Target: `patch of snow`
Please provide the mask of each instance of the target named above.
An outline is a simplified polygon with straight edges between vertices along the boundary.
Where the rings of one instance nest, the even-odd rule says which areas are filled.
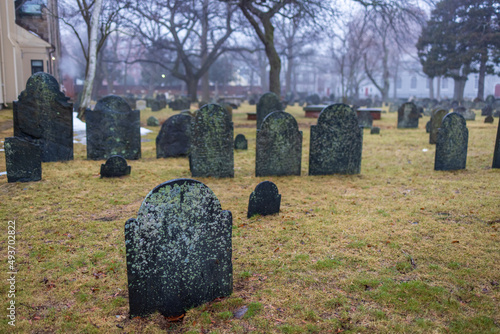
[[[0,172],[0,176],[7,175],[7,174],[6,170],[5,172]]]
[[[428,150],[429,149],[425,148],[421,150],[424,152],[427,152]]]

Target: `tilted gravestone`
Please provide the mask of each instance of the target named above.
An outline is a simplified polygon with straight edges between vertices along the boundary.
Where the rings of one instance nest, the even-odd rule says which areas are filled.
[[[59,85],[56,79],[48,73],[38,72],[31,76],[27,81],[26,88],[19,96],[19,100],[14,102],[13,107],[14,129],[14,136],[26,139],[40,146],[42,162],[64,161],[73,159],[73,115],[72,104],[67,102],[69,98],[64,95],[59,89]]]
[[[216,104],[207,104],[197,111],[191,122],[191,129],[190,164],[190,169],[193,177],[234,177],[234,151],[233,124],[224,108]]]
[[[445,109],[440,109],[433,112],[431,118],[430,123],[431,121],[429,136],[429,144],[436,144],[438,131],[441,125],[442,121],[444,117],[448,113]]]
[[[263,121],[266,116],[275,111],[281,111],[283,108],[282,104],[276,94],[271,92],[267,92],[261,96],[258,102],[256,107],[257,119],[257,129],[260,129]]]
[[[408,102],[401,105],[398,110],[398,119],[397,128],[418,128],[419,116],[416,105],[412,102]]]
[[[302,137],[302,133],[298,128],[298,124],[293,116],[283,111],[275,111],[267,116],[262,123],[261,128],[257,130],[256,149],[256,176],[269,176],[274,175],[278,176],[291,175],[300,175],[301,169]]]
[[[234,144],[234,148],[237,150],[247,150],[248,148],[248,142],[246,138],[243,134],[239,134],[235,137]]]
[[[156,139],[156,150],[157,158],[177,157],[186,156],[189,154],[190,142],[191,120],[191,116],[185,112],[180,114],[174,115],[169,118],[163,123],[160,131]]]
[[[257,214],[264,216],[265,215],[271,215],[277,213],[279,213],[281,200],[281,196],[276,185],[270,181],[264,181],[259,183],[255,189],[251,194],[249,200],[248,210],[247,217],[249,218]]]
[[[130,317],[143,316],[159,311],[165,317],[182,315],[189,309],[232,293],[232,216],[230,211],[222,211],[220,202],[211,190],[201,182],[190,179],[176,179],[158,185],[145,198],[138,212],[137,218],[129,219],[125,225],[125,236],[130,312]]]
[[[343,104],[334,104],[324,108],[320,115],[316,126],[311,126],[310,152],[309,159],[309,175],[350,174],[360,174],[361,163],[363,132],[362,128],[358,127],[358,121],[355,111],[347,105]]]
[[[357,113],[358,123],[360,127],[365,128],[371,128],[373,125],[373,117],[371,113],[369,111],[365,110],[358,110]]]
[[[126,159],[119,155],[115,155],[107,159],[106,163],[101,165],[100,173],[101,177],[118,177],[130,174],[131,170],[131,166],[128,166]]]
[[[103,160],[115,155],[120,155],[129,160],[138,160],[141,156],[140,114],[140,110],[132,110],[123,98],[113,95],[109,95],[98,101],[94,109],[86,111],[87,154],[87,159],[98,160]]]
[[[5,139],[4,144],[7,176],[8,182],[32,182],[41,180],[42,173],[41,160],[41,150],[38,145],[25,139],[18,137],[9,137]]]
[[[443,118],[441,126],[439,129],[437,138],[435,156],[435,161],[434,170],[454,170],[465,169],[466,165],[468,141],[468,131],[464,117],[456,112],[453,112],[448,114]]]
[[[500,122],[499,120],[498,125],[497,134],[495,143],[494,154],[493,159],[492,168],[500,168]]]

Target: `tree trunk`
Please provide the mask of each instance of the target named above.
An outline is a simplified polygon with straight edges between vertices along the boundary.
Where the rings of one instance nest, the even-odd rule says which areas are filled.
[[[199,79],[193,78],[186,80],[187,90],[187,94],[191,102],[196,102],[197,100],[197,93],[198,83]]]
[[[208,52],[208,32],[209,28],[208,15],[208,4],[209,0],[203,0],[202,28],[201,39],[201,63],[204,64],[207,62]],[[202,101],[208,102],[210,97],[209,84],[209,75],[208,70],[201,78],[202,97]]]
[[[458,77],[460,78],[454,78],[454,100],[461,101],[463,100],[465,84],[467,79],[462,77]]]
[[[429,97],[430,99],[434,99],[434,79],[433,77],[429,77],[428,79],[429,85]]]
[[[485,85],[484,87],[485,82],[486,68],[486,63],[488,58],[487,54],[482,54],[481,59],[479,71],[478,83],[478,87],[477,98],[481,100],[482,101],[484,101],[484,91]]]
[[[88,70],[86,74],[86,77],[83,88],[81,101],[80,105],[78,109],[78,119],[84,120],[84,115],[87,108],[90,107],[92,91],[96,69],[97,57],[97,42],[99,26],[99,19],[102,6],[102,0],[95,0],[93,12],[92,13],[91,24],[90,28],[91,28],[89,44],[89,55]]]
[[[266,46],[266,54],[269,60],[270,69],[269,74],[269,91],[275,93],[280,99],[281,93],[280,73],[281,69],[281,60],[273,44],[270,46]]]
[[[437,80],[437,92],[436,97],[439,101],[441,99],[440,95],[441,83],[441,77],[438,77]]]

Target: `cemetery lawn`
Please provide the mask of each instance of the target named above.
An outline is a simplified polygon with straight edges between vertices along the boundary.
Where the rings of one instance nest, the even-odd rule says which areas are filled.
[[[148,127],[154,132],[142,137],[142,159],[128,162],[133,168],[130,176],[112,179],[99,179],[100,161],[87,161],[85,145],[74,144],[75,160],[67,162],[42,163],[42,181],[30,183],[7,183],[7,176],[0,176],[0,216],[2,220],[0,306],[0,332],[45,333],[258,333],[500,333],[500,170],[491,168],[498,119],[487,125],[477,110],[477,120],[467,122],[469,133],[467,170],[445,172],[433,171],[435,146],[428,144],[429,136],[425,131],[426,117],[420,118],[419,129],[396,129],[397,113],[385,113],[373,124],[381,128],[381,135],[372,135],[364,129],[361,175],[308,176],[309,128],[317,119],[306,119],[301,107],[288,107],[287,111],[295,116],[303,133],[302,176],[255,178],[255,121],[246,121],[246,112],[255,112],[255,106],[244,105],[234,111],[234,134],[244,133],[248,140],[249,151],[235,151],[235,177],[230,179],[198,178],[216,194],[224,210],[231,210],[233,217],[233,265],[234,291],[232,295],[190,310],[179,323],[156,314],[149,317],[129,319],[124,233],[124,223],[128,218],[135,217],[142,201],[152,188],[167,180],[190,177],[187,158],[156,159],[155,139],[160,127]],[[282,196],[280,215],[246,218],[249,195],[260,181],[274,181]],[[7,222],[15,219],[16,327],[9,326],[5,311],[9,304],[7,277]],[[12,127],[1,126],[12,119],[12,110],[1,110],[0,115],[0,140],[12,135]],[[142,125],[151,114],[163,121],[175,112],[165,109],[154,113],[146,110],[141,113]],[[5,154],[0,150],[0,171],[5,171]]]

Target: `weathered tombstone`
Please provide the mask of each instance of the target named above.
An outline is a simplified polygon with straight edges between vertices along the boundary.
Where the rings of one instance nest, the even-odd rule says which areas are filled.
[[[475,120],[476,115],[475,115],[474,111],[467,109],[466,108],[462,106],[459,106],[454,109],[454,112],[456,112],[463,116],[466,121],[469,120]]]
[[[493,111],[493,109],[491,105],[485,105],[481,110],[481,116],[488,116],[492,115]]]
[[[408,102],[401,105],[398,110],[398,121],[397,128],[418,128],[419,114],[417,108],[415,104],[411,102]]]
[[[343,104],[334,104],[324,108],[320,115],[316,126],[311,126],[310,152],[309,159],[309,175],[350,174],[359,174],[361,166],[362,145],[363,135],[363,129],[358,126],[358,121],[355,111],[347,105]]]
[[[290,175],[300,175],[301,169],[302,138],[302,133],[298,128],[298,124],[293,116],[283,111],[276,111],[271,113],[263,120],[261,128],[257,130],[256,149],[256,176],[268,176],[275,175],[279,176]]]
[[[183,315],[187,310],[220,297],[229,296],[232,292],[232,216],[230,211],[222,211],[220,202],[211,190],[201,182],[190,179],[176,179],[158,185],[145,198],[138,212],[137,218],[129,219],[125,225],[125,237],[130,313],[130,317],[145,316],[157,311],[166,317]]]
[[[38,145],[25,139],[18,137],[9,137],[5,139],[4,145],[6,164],[7,178],[9,183],[14,182],[32,182],[41,180],[42,171],[41,164],[41,150]]]
[[[358,110],[357,112],[358,124],[360,127],[365,128],[371,128],[373,125],[373,117],[370,111],[366,110]]]
[[[494,154],[493,159],[492,168],[500,168],[500,120],[498,123],[497,134],[495,143]]]
[[[59,85],[56,79],[48,73],[38,72],[31,76],[27,81],[26,88],[19,96],[19,100],[14,102],[13,107],[14,129],[14,136],[23,138],[34,143],[40,147],[41,153],[41,162],[65,161],[73,159],[73,117],[72,104],[67,102],[69,98],[64,95],[59,89]]]
[[[268,181],[264,181],[259,183],[255,189],[251,194],[249,200],[248,210],[247,217],[249,218],[257,214],[264,216],[265,215],[271,215],[277,213],[279,213],[280,209],[281,196],[276,185],[272,182]]]
[[[430,133],[431,129],[431,120],[429,120],[426,124],[425,129],[426,127],[426,133]]]
[[[370,134],[380,134],[380,128],[378,127],[372,127],[370,131]]]
[[[157,158],[188,156],[190,146],[191,116],[186,113],[180,113],[182,114],[173,115],[164,122],[156,139],[156,148]]]
[[[126,159],[119,155],[114,155],[107,159],[106,163],[101,165],[100,174],[101,178],[106,177],[118,177],[130,174],[131,170],[131,166],[128,166]]]
[[[155,117],[154,116],[150,116],[147,120],[147,126],[159,126],[160,124],[159,120]]]
[[[136,103],[136,109],[140,111],[145,109],[147,107],[147,103],[146,100],[137,100]]]
[[[439,129],[437,138],[435,156],[435,170],[454,170],[465,169],[466,165],[468,141],[468,130],[466,126],[466,122],[462,115],[454,112],[448,114],[443,118],[441,126]]]
[[[280,111],[283,109],[282,104],[276,94],[271,92],[267,92],[261,96],[258,102],[256,107],[257,117],[257,129],[260,129],[263,121],[266,116],[271,113],[275,111]]]
[[[494,117],[492,115],[488,115],[490,116],[485,117],[484,122],[485,123],[494,123]]]
[[[207,104],[197,111],[191,122],[190,169],[193,177],[234,177],[234,151],[233,124],[230,120],[229,116],[225,109],[219,105],[215,104]]]
[[[442,121],[444,117],[448,113],[447,111],[443,109],[439,109],[439,110],[434,111],[431,117],[431,121],[429,136],[429,144],[436,144],[438,131],[441,126]]]
[[[496,100],[494,95],[489,95],[485,98],[485,102],[490,105],[492,105],[495,101]]]
[[[109,95],[98,101],[93,111],[89,110],[86,113],[87,147],[87,158],[94,160],[103,160],[115,155],[120,155],[129,160],[135,160],[141,157],[140,116],[139,110],[132,110],[123,98],[115,95]]]
[[[234,148],[238,150],[247,150],[248,148],[248,143],[246,137],[242,134],[238,134],[235,139],[234,142]]]

